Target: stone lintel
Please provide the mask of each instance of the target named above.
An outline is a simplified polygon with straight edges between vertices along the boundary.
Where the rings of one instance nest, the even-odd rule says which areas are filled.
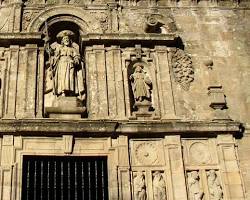
[[[20,135],[60,135],[64,134],[71,133],[78,135],[86,135],[90,134],[102,136],[118,134],[135,135],[159,136],[170,135],[176,135],[176,134],[188,137],[189,136],[193,136],[197,137],[202,136],[215,136],[219,134],[231,134],[237,136],[241,134],[241,124],[237,122],[229,121],[224,122],[206,121],[200,122],[178,121],[168,121],[164,122],[158,121],[139,122],[118,121],[118,122],[102,120],[103,121],[76,120],[51,119],[23,120],[8,119],[4,119],[0,121],[0,134],[3,135],[9,134]]]

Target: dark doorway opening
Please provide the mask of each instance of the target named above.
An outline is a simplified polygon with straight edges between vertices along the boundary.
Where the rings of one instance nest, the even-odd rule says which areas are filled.
[[[53,156],[24,156],[23,161],[22,196],[22,200],[93,200],[108,200],[108,184],[107,161],[107,157],[74,157],[66,156],[68,157]]]

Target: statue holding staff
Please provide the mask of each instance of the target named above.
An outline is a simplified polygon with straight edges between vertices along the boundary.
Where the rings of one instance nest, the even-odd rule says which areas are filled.
[[[69,30],[63,30],[57,34],[57,38],[59,42],[55,42],[51,44],[47,50],[49,57],[49,61],[50,65],[49,69],[49,75],[53,83],[53,95],[58,96],[56,97],[63,96],[76,96],[83,101],[84,97],[84,72],[81,60],[79,49],[79,45],[73,42],[72,38],[74,37],[74,33]]]

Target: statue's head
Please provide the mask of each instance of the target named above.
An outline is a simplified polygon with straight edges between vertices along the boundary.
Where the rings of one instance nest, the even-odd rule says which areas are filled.
[[[199,176],[197,171],[192,171],[191,174],[192,178],[197,180],[198,178],[199,180]]]
[[[135,72],[142,72],[143,66],[138,65],[137,67],[136,65]]]
[[[74,33],[72,31],[68,30],[64,30],[62,31],[57,34],[57,38],[61,41],[61,44],[66,46],[70,46],[72,38],[74,35]]]
[[[209,173],[210,178],[215,179],[217,175],[216,174],[215,170],[210,170]]]
[[[64,36],[61,41],[61,45],[62,44],[66,46],[69,46],[70,44],[70,40],[69,36]]]

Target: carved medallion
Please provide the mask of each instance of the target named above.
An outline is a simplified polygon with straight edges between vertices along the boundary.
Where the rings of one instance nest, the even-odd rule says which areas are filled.
[[[190,147],[189,151],[191,160],[192,161],[198,164],[205,164],[209,162],[211,158],[210,156],[209,149],[207,145],[201,142],[195,142],[197,143],[193,143]]]
[[[136,146],[135,150],[135,154],[136,158],[141,164],[146,165],[150,165],[155,164],[158,158],[157,148],[156,148],[155,144],[149,142],[145,142]]]

